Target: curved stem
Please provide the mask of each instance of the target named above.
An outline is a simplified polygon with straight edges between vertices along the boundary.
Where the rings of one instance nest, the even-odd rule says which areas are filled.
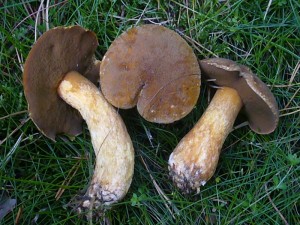
[[[242,107],[242,102],[237,92],[231,88],[220,88],[217,91],[207,109],[200,119],[193,128],[180,142],[170,156],[169,161],[169,169],[173,180],[177,186],[185,192],[189,193],[192,190],[199,190],[200,185],[204,185],[211,177],[214,174],[222,147],[225,140],[232,128],[237,115]]]
[[[61,98],[74,108],[78,110],[86,122],[90,132],[92,144],[96,155],[96,164],[92,180],[85,197],[82,201],[81,207],[88,210],[92,208],[96,208],[111,204],[119,200],[124,197],[128,190],[132,180],[134,164],[134,152],[132,142],[124,124],[120,116],[115,110],[105,99],[100,91],[88,80],[76,72],[70,72],[63,79],[58,88],[58,92]]]

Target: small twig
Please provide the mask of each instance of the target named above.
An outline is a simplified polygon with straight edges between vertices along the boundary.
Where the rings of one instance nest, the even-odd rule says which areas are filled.
[[[180,215],[179,211],[175,205],[173,205],[169,198],[166,196],[157,183],[151,174],[147,165],[144,160],[142,156],[140,156],[141,160],[143,163],[147,171],[148,172],[152,182],[153,182],[154,185],[159,195],[165,199],[170,206],[172,206],[172,207],[177,215]],[[175,219],[175,217],[173,213],[172,212],[172,211],[166,203],[164,203],[166,207],[169,211],[174,219]]]
[[[150,0],[149,0],[142,12],[135,25],[137,25],[140,21],[142,17],[143,17],[148,6],[150,2]]]
[[[39,14],[39,11],[35,11],[37,12],[34,12],[30,14],[20,21],[12,30],[12,32],[16,30],[14,29],[17,29],[24,21],[33,16]],[[50,6],[49,5],[49,9],[56,6],[63,4],[64,4],[69,0],[65,0],[61,2],[59,2]]]
[[[22,142],[24,142],[28,140],[30,140],[32,145],[33,142],[35,142],[41,138],[42,136],[43,135],[39,132],[31,134],[30,135],[22,140]],[[39,136],[35,138],[32,138],[36,136]]]
[[[268,87],[279,88],[284,88],[288,87],[299,86],[300,84],[300,83],[295,83],[293,84],[287,84],[275,85],[267,84]]]
[[[16,217],[15,221],[15,225],[17,225],[18,224],[22,214],[23,210],[22,206],[20,207],[19,207]]]
[[[272,3],[272,0],[269,0],[266,10],[264,16],[263,20],[265,20],[268,13],[270,7]]]
[[[278,117],[282,117],[294,114],[300,112],[300,109],[294,111],[287,113],[278,115],[280,116]]]
[[[26,123],[31,119],[29,118],[25,119],[27,120],[22,121],[20,125],[16,128],[8,135],[1,141],[0,140],[0,145],[1,145],[9,138],[16,132]]]
[[[225,151],[230,148],[234,145],[241,141],[243,138],[240,138],[238,139],[228,146],[222,149],[222,152]]]
[[[21,114],[29,112],[27,110],[23,110],[23,111],[16,112],[2,117],[0,117],[0,120],[8,118],[12,116],[18,115]]]
[[[215,85],[209,84],[209,87],[212,88],[218,89],[222,89],[222,87]]]
[[[107,14],[113,18],[120,19],[120,20],[133,21],[137,21],[140,19],[138,18],[127,18],[123,16],[113,15]],[[142,18],[139,20],[147,21],[145,20],[150,20],[154,19],[152,20],[162,19],[159,17],[152,17],[148,18]]]
[[[141,17],[137,18],[127,18],[121,15],[122,16],[107,14],[111,17],[122,20],[126,20],[126,22],[133,21],[148,21],[153,24],[160,25],[168,24],[170,22],[169,20],[163,21],[161,21],[161,17],[155,17],[139,18]],[[156,21],[160,21],[158,22],[154,22]],[[155,21],[153,21],[154,19]]]
[[[289,81],[289,88],[291,86],[293,81],[294,81],[295,78],[297,73],[299,72],[300,66],[300,61],[299,59],[298,63],[297,63],[295,68],[292,73],[291,77]]]
[[[233,127],[231,131],[233,131],[245,126],[249,125],[248,121],[246,121],[244,122],[239,124]]]
[[[190,37],[186,35],[182,32],[180,30],[176,29],[176,33],[177,32],[185,38],[191,43],[194,43],[195,44],[206,51],[211,54],[215,57],[219,57],[217,55],[205,47],[199,43],[195,41],[195,40]],[[200,53],[204,53],[201,50],[195,47],[195,49],[197,49]]]
[[[270,192],[268,192],[267,185],[268,184],[263,185],[265,186],[265,190],[268,198],[271,204],[276,211],[279,215],[283,221],[285,225],[289,225],[289,224],[280,211],[276,206],[272,200],[270,196]]]
[[[288,103],[286,104],[284,108],[287,108],[291,103],[296,96],[300,90],[300,88],[298,88],[290,99]]]
[[[207,82],[215,82],[216,81],[215,77],[214,79],[206,79]]]
[[[25,71],[24,70],[23,65],[24,61],[22,55],[20,56],[18,51],[19,50],[15,48],[18,60],[21,72]]]
[[[22,140],[23,134],[25,133],[21,133],[21,134],[13,146],[7,154],[2,161],[2,162],[1,166],[4,167],[11,158],[12,156],[15,152],[19,146]]]
[[[37,12],[35,23],[35,39],[34,39],[36,43],[37,37],[37,29],[39,18],[40,13],[42,10],[44,2],[44,0],[41,0],[41,2]]]
[[[286,111],[288,111],[298,109],[300,108],[300,106],[294,106],[296,107],[292,107],[281,109],[279,111],[280,113]]]
[[[47,0],[46,4],[45,15],[46,29],[47,32],[49,29],[49,6],[50,0]]]
[[[153,138],[153,137],[150,130],[147,128],[145,128],[147,127],[143,125],[143,127],[146,133],[148,139],[153,149],[154,147],[154,146],[152,142]]]
[[[77,161],[73,167],[71,169],[68,174],[66,178],[61,185],[61,186],[65,186],[69,185],[69,184],[77,172],[79,167],[79,165],[78,167],[80,161]],[[55,197],[56,202],[58,200],[59,200],[63,193],[64,193],[65,189],[66,188],[59,188],[59,189],[56,194]]]

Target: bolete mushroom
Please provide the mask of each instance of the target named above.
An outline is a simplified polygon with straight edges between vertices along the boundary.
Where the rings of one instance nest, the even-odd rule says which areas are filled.
[[[90,184],[85,195],[78,203],[78,211],[86,210],[99,209],[118,201],[124,197],[128,190],[132,180],[134,163],[134,152],[132,143],[122,119],[116,111],[105,99],[100,91],[89,79],[96,83],[96,76],[99,76],[99,62],[95,60],[94,54],[98,43],[96,36],[93,32],[86,30],[79,26],[66,27],[59,27],[45,32],[37,41],[31,50],[25,62],[23,78],[24,89],[31,118],[44,135],[54,140],[57,134],[62,133],[74,136],[81,132],[81,124],[82,118],[86,121],[91,137],[92,143],[96,157],[95,170]]]
[[[273,95],[267,86],[254,74],[246,66],[240,65],[231,60],[220,58],[200,60],[200,67],[204,76],[219,86],[213,98],[205,112],[189,133],[181,140],[169,158],[169,166],[170,174],[177,187],[188,193],[194,190],[199,191],[200,185],[204,185],[213,175],[216,169],[222,146],[226,138],[231,131],[235,120],[240,111],[246,114],[250,128],[255,132],[261,134],[267,134],[274,131],[278,123],[279,116],[277,103]]]
[[[132,28],[122,34],[114,40],[102,60],[100,71],[100,81],[101,89],[104,95],[109,102],[116,107],[126,109],[131,108],[137,105],[138,111],[142,117],[151,122],[162,123],[171,123],[184,117],[192,110],[197,101],[200,90],[200,71],[197,59],[192,49],[180,35],[173,31],[162,26],[156,25],[144,25]]]

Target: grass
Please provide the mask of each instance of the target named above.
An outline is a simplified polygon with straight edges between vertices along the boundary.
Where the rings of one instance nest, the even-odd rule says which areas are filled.
[[[300,78],[299,74],[300,60],[300,5],[297,0],[215,1],[162,1],[103,1],[97,0],[49,1],[48,16],[45,12],[46,0],[40,10],[44,8],[44,13],[39,12],[40,2],[31,0],[15,1],[4,0],[0,5],[0,178],[1,197],[5,195],[18,200],[14,210],[0,220],[0,224],[85,224],[84,219],[80,219],[65,206],[73,196],[85,188],[92,175],[94,158],[88,130],[84,126],[84,132],[73,141],[64,136],[58,136],[56,144],[43,136],[28,117],[27,106],[22,87],[22,67],[36,36],[39,37],[48,27],[65,26],[78,24],[95,32],[99,39],[100,45],[97,50],[97,58],[101,58],[114,39],[124,31],[133,26],[146,23],[158,23],[175,30],[185,38],[200,59],[218,56],[229,58],[250,67],[270,87],[278,102],[280,110],[280,120],[278,128],[271,135],[257,135],[245,127],[234,130],[225,142],[216,173],[197,195],[184,196],[175,188],[168,176],[167,161],[170,154],[180,140],[193,126],[208,105],[208,87],[203,83],[199,100],[194,110],[184,120],[168,125],[159,125],[150,123],[139,117],[135,109],[120,112],[127,126],[133,141],[136,153],[135,172],[132,185],[125,199],[106,213],[106,221],[115,224],[300,224],[299,208],[300,196],[300,151]]]

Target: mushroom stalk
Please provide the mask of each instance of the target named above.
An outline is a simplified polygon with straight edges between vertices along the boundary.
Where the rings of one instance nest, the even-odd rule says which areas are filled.
[[[176,186],[184,191],[184,192],[189,193],[193,190],[199,191],[200,185],[204,185],[213,175],[216,169],[222,146],[226,138],[232,129],[235,120],[243,104],[239,95],[235,89],[225,87],[217,90],[209,106],[200,119],[193,128],[180,142],[170,156],[169,161],[169,166],[170,174]]]
[[[121,118],[114,108],[107,102],[98,88],[85,78],[78,73],[73,71],[68,73],[61,82],[58,88],[59,96],[66,102],[74,108],[78,110],[86,122],[91,135],[91,139],[94,150],[96,156],[96,160],[94,173],[86,194],[78,206],[78,211],[102,208],[116,202],[124,197],[128,190],[132,180],[134,165],[134,149],[129,135]]]

